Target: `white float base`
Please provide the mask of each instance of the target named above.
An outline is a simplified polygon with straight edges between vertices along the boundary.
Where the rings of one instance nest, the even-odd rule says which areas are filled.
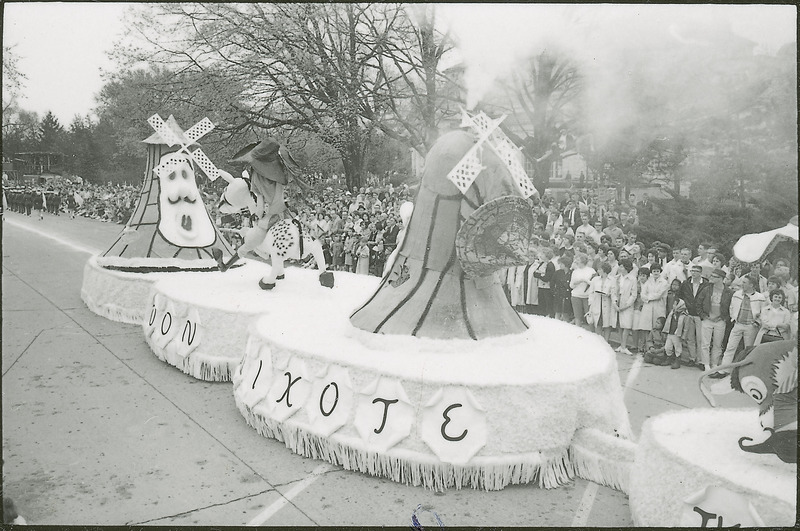
[[[335,283],[333,289],[319,285],[319,270],[290,267],[285,268],[285,279],[278,281],[274,289],[266,291],[259,288],[258,281],[269,273],[270,265],[254,260],[240,260],[242,265],[224,272],[189,272],[163,277],[153,285],[145,304],[147,317],[142,323],[147,344],[159,359],[198,379],[209,381],[230,381],[233,370],[239,363],[244,352],[251,325],[257,318],[286,310],[288,302],[300,300],[309,307],[319,305],[339,307],[345,312],[367,297],[377,286],[380,278],[334,271]]]
[[[83,283],[81,290],[81,298],[92,312],[113,321],[134,324],[142,324],[146,314],[149,292],[152,285],[163,276],[171,273],[132,273],[106,269],[98,265],[96,256],[91,256],[84,267]]]
[[[758,441],[765,439],[760,425],[757,408],[743,410],[705,409],[666,413],[650,419],[644,425],[632,471],[629,496],[634,525],[646,527],[680,527],[685,500],[709,486],[718,486],[739,494],[748,499],[767,527],[793,526],[796,522],[797,465],[784,463],[776,455],[747,453],[738,447],[738,439],[745,436]]]
[[[626,492],[636,444],[628,440],[630,429],[614,352],[599,336],[562,322],[540,317],[525,317],[531,327],[525,334],[480,340],[435,340],[405,336],[375,335],[356,329],[349,322],[350,309],[319,299],[310,303],[300,296],[255,322],[242,362],[233,376],[236,404],[248,423],[262,435],[279,440],[296,453],[399,482],[436,489],[466,486],[490,490],[501,489],[509,484],[534,483],[546,488],[557,487],[577,476]],[[390,409],[377,399],[396,400]]]

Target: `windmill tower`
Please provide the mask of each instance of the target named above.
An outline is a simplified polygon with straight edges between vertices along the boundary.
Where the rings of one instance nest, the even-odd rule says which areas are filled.
[[[98,264],[107,268],[135,271],[151,269],[166,270],[216,270],[216,263],[212,256],[212,249],[218,248],[229,258],[234,252],[214,225],[197,189],[195,175],[198,168],[213,181],[220,173],[200,149],[196,141],[215,126],[206,118],[184,133],[172,115],[165,123],[157,114],[149,120],[156,132],[143,141],[147,146],[147,159],[143,183],[135,209],[126,226],[111,246],[98,259]]]

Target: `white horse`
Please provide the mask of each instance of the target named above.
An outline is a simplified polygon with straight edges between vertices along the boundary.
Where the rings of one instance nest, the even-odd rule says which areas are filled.
[[[270,273],[259,281],[259,286],[265,290],[273,289],[277,281],[284,278],[284,262],[288,259],[302,260],[309,256],[313,256],[320,271],[319,281],[322,286],[333,288],[334,278],[332,272],[328,271],[321,244],[304,232],[301,223],[295,219],[278,219],[272,223],[266,231],[261,223],[244,231],[244,243],[233,257],[226,264],[222,260],[222,252],[214,253],[220,270],[224,272],[239,258],[239,252],[253,251],[260,256],[271,261]],[[220,171],[221,176],[229,183],[218,204],[219,211],[223,213],[237,213],[245,208],[253,210],[255,205],[250,193],[249,181],[243,178],[233,178],[228,172]]]

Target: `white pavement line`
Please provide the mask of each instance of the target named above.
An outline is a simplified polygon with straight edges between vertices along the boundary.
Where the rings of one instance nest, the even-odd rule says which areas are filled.
[[[623,395],[628,392],[632,383],[633,383],[640,371],[643,364],[643,358],[637,356],[627,375],[623,391]]]
[[[596,483],[589,481],[583,495],[572,521],[571,527],[586,527],[590,513],[600,486]],[[631,385],[638,375],[643,364],[643,359],[637,356],[628,373],[624,384],[623,395],[627,392]]]
[[[275,502],[267,507],[247,524],[247,526],[259,526],[268,520],[294,498],[306,489],[318,479],[323,474],[334,469],[333,465],[323,464],[314,469],[311,474],[301,481]]]
[[[100,254],[102,250],[88,248],[70,241],[62,239],[37,229],[18,222],[12,219],[6,219],[4,223],[13,225],[16,227],[32,232],[40,236],[53,240],[58,243],[72,248],[78,251],[94,255]]]
[[[595,500],[595,498],[599,488],[598,484],[590,481],[588,483],[571,524],[571,527],[575,528],[587,526],[588,519]]]

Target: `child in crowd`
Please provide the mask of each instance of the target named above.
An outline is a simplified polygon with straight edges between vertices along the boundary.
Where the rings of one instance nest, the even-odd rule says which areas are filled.
[[[342,270],[344,263],[344,243],[343,245],[341,234],[336,234],[333,238],[332,249],[333,259],[333,263],[332,265],[334,270],[338,271]]]
[[[348,232],[348,233],[345,239],[344,248],[345,257],[344,260],[345,267],[345,271],[354,272],[354,267],[355,259],[354,261],[355,251],[355,238],[353,233]]]
[[[673,279],[667,294],[666,308],[671,309],[674,307],[674,303],[676,299],[680,298],[679,294],[681,283],[679,279]]]
[[[665,348],[665,334],[662,332],[665,325],[665,317],[660,317],[656,319],[656,323],[648,335],[644,349],[644,361],[656,365],[668,365]]]
[[[682,353],[682,337],[684,334],[684,327],[686,315],[687,315],[685,302],[679,298],[674,301],[672,310],[667,317],[662,329],[667,335],[664,349],[666,358],[671,359],[670,365],[671,369],[676,369],[680,368],[680,357]]]
[[[369,273],[370,249],[368,245],[368,241],[366,237],[362,237],[355,253],[357,257],[356,272],[358,274],[368,275]]]

